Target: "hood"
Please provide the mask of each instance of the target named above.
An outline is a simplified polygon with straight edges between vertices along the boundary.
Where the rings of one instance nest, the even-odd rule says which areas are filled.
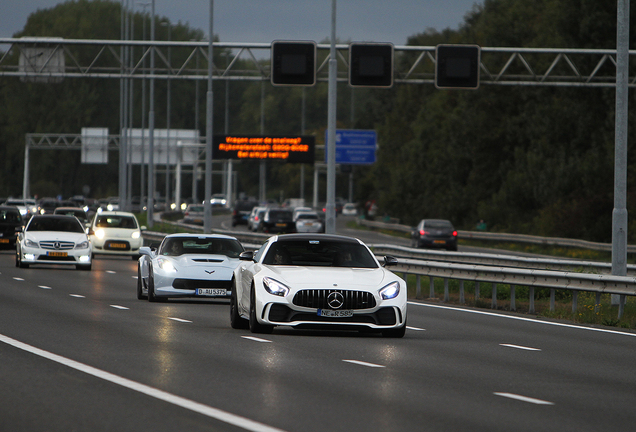
[[[85,233],[57,232],[59,231],[32,231],[25,233],[25,238],[31,240],[39,242],[42,241],[65,241],[78,243],[89,240]]]
[[[177,257],[172,257],[179,267],[207,267],[226,268],[232,270],[237,267],[239,262],[238,258],[229,258],[224,255],[217,255],[209,254],[193,255],[190,254]]]
[[[375,287],[380,288],[384,281],[388,281],[387,274],[383,268],[372,269],[321,267],[316,267],[268,266],[271,271],[271,276],[280,281],[287,284],[291,287],[299,289],[312,288],[331,288],[337,285],[340,289],[363,289],[368,290]]]

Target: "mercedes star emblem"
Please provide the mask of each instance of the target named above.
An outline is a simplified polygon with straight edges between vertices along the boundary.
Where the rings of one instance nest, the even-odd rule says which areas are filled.
[[[334,291],[328,295],[327,300],[329,306],[333,309],[338,309],[342,307],[344,303],[344,297],[340,292]]]

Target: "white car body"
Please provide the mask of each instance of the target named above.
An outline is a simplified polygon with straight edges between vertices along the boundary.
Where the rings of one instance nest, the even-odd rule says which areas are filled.
[[[158,249],[154,251],[147,247],[142,247],[138,265],[137,298],[152,301],[162,301],[172,297],[227,298],[231,295],[234,269],[240,264],[239,254],[245,250],[237,239],[230,236],[211,234],[172,234],[165,237]]]
[[[349,216],[356,216],[358,213],[356,204],[352,203],[345,203],[342,209],[342,215]]]
[[[324,232],[324,226],[322,221],[318,216],[317,212],[313,211],[299,212],[295,217],[296,231],[298,233],[317,233]]]
[[[274,326],[291,326],[301,328],[330,328],[377,331],[388,337],[403,337],[406,328],[407,308],[407,289],[405,281],[383,267],[361,241],[349,237],[320,234],[291,234],[271,237],[256,253],[248,252],[241,254],[241,263],[234,272],[235,285],[230,302],[232,328],[247,328],[256,333],[270,333]],[[385,266],[398,263],[395,258],[385,256]],[[341,263],[341,257],[347,255],[358,262]],[[287,261],[278,257],[279,253],[288,254]]]
[[[146,229],[145,226],[140,227],[138,222],[133,213],[113,211],[103,211],[96,215],[90,225],[89,234],[91,242],[93,246],[93,254],[129,256],[136,261],[139,256],[139,250],[143,243],[141,232]]]
[[[34,215],[29,221],[23,231],[19,233],[16,245],[16,267],[26,268],[33,264],[75,265],[77,269],[86,270],[92,270],[92,261],[91,257],[92,247],[84,227],[76,217],[65,215]]]

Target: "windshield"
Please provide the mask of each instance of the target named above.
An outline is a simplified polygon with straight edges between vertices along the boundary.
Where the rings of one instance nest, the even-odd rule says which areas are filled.
[[[199,238],[185,237],[172,237],[166,239],[161,246],[160,255],[169,256],[178,256],[186,254],[209,254],[224,255],[230,258],[238,258],[239,254],[244,251],[243,246],[236,239],[214,238],[209,238],[203,237]]]
[[[377,263],[367,249],[362,245],[358,243],[333,240],[315,240],[278,241],[270,247],[264,259],[262,264],[277,265],[316,266],[362,268],[378,268]]]
[[[28,231],[56,231],[78,233],[84,233],[84,229],[78,221],[77,219],[66,216],[61,216],[59,217],[33,217],[28,226]]]
[[[136,229],[137,225],[135,218],[129,216],[101,215],[97,217],[95,224],[96,227],[105,228],[113,228]]]
[[[19,212],[14,210],[0,210],[0,223],[20,223],[21,221],[21,217]]]

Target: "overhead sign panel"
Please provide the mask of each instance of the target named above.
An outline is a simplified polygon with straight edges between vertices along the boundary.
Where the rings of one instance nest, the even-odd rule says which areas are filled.
[[[277,160],[295,163],[308,163],[313,164],[315,159],[315,136],[286,135],[215,135],[213,141],[213,159],[261,160]]]
[[[336,129],[336,164],[373,164],[376,160],[377,134],[375,130],[352,130]],[[327,142],[328,131],[325,131],[325,142]],[[325,160],[327,160],[327,147],[325,147]]]
[[[436,48],[436,67],[435,84],[437,88],[476,89],[479,87],[480,74],[480,47],[477,45],[438,45]]]
[[[313,86],[316,81],[316,43],[312,41],[273,41],[271,45],[271,81],[273,85],[284,86]]]
[[[372,87],[391,87],[393,83],[394,46],[390,43],[351,43],[349,47],[349,84],[353,87],[357,86]]]

